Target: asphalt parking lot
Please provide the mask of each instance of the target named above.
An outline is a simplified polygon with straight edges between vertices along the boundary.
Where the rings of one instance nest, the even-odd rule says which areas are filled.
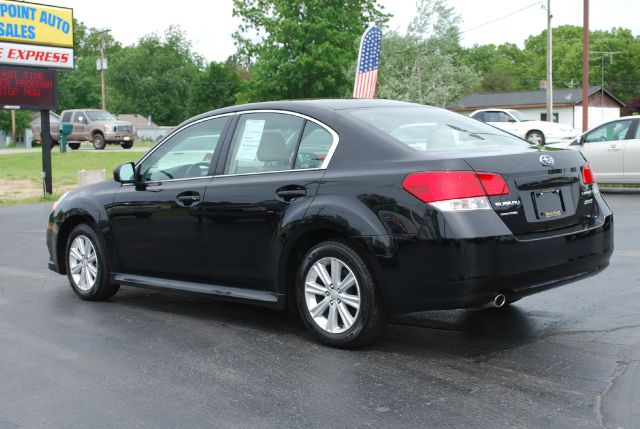
[[[108,303],[90,303],[78,301],[64,277],[48,271],[44,234],[49,205],[0,207],[0,428],[225,427],[475,427],[632,428],[640,426],[640,193],[606,194],[615,216],[616,249],[609,269],[597,276],[520,301],[510,308],[494,311],[424,312],[395,319],[377,345],[358,351],[335,350],[315,343],[297,318],[286,313],[192,297],[125,288]]]

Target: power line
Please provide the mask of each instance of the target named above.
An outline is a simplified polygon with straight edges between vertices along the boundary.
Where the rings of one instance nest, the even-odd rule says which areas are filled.
[[[531,4],[525,7],[515,11],[503,16],[496,18],[492,20],[479,25],[470,29],[465,30],[460,32],[460,34],[468,33],[477,29],[493,23],[521,12],[528,9],[538,5],[544,6],[543,5],[542,1],[538,1],[536,2]]]

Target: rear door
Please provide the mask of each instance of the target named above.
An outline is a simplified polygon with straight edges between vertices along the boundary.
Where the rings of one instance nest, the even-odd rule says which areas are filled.
[[[597,128],[585,134],[581,151],[589,161],[594,171],[597,181],[608,183],[618,181],[624,180],[624,163],[623,158],[625,147],[627,143],[626,138],[632,124],[632,120],[627,119],[605,123]]]
[[[121,270],[125,273],[170,278],[190,279],[197,281],[207,279],[205,235],[207,225],[203,220],[200,204],[204,198],[206,188],[212,177],[212,168],[229,120],[228,116],[205,119],[189,125],[167,139],[136,166],[142,180],[137,185],[123,185],[115,195],[114,201],[108,211],[116,240]]]
[[[304,116],[286,112],[250,112],[239,114],[234,134],[224,163],[219,165],[218,172],[207,189],[203,210],[204,221],[206,225],[206,241],[209,249],[207,263],[212,282],[255,289],[278,291],[274,280],[277,276],[281,245],[287,234],[287,228],[303,217],[306,210],[316,193],[328,161],[327,157],[333,145],[337,143],[337,135],[322,124]]]
[[[628,183],[640,183],[640,119],[634,119],[632,127],[628,136],[624,151],[624,181]]]

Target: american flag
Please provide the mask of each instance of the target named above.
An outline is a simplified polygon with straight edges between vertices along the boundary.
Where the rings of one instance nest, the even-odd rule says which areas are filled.
[[[373,98],[375,94],[377,83],[377,79],[380,56],[380,50],[382,33],[380,29],[376,27],[370,27],[364,33],[361,40],[358,61],[358,67],[355,80],[353,98]]]

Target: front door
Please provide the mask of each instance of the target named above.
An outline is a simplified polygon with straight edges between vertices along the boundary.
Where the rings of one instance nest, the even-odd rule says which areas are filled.
[[[204,234],[205,225],[200,208],[205,195],[206,188],[211,179],[210,170],[229,117],[219,117],[198,122],[184,128],[166,140],[136,166],[140,184],[124,186],[117,192],[109,213],[116,241],[121,270],[125,273],[199,281],[206,278]]]
[[[623,180],[623,156],[626,143],[625,139],[632,123],[632,120],[621,120],[608,123],[601,126],[588,133],[584,137],[581,151],[590,163],[596,176],[596,180],[608,183]]]
[[[324,172],[326,157],[335,141],[334,134],[320,124],[302,117],[283,113],[265,113],[240,114],[224,168],[218,167],[221,174],[214,178],[205,195],[204,213],[209,250],[207,263],[212,281],[219,283],[262,290],[277,291],[276,283],[282,243],[287,236],[290,227],[302,219],[307,208],[315,195]]]
[[[640,183],[640,119],[634,119],[634,125],[630,131],[624,152],[624,178],[626,183]]]

